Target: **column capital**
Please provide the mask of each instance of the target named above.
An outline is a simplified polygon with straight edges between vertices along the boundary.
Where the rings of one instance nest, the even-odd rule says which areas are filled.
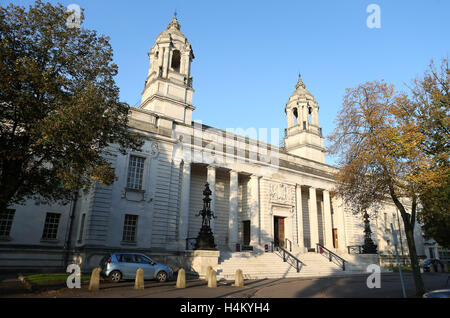
[[[186,172],[190,172],[191,168],[191,163],[187,162],[183,162],[183,171]]]

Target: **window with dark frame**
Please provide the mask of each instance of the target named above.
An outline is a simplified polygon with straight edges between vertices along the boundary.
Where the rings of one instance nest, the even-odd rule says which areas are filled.
[[[138,190],[142,190],[142,184],[145,158],[132,155],[131,154],[129,161],[128,171],[127,182],[127,188]]]
[[[15,210],[11,209],[7,209],[4,211],[0,212],[0,238],[9,238],[12,225],[15,212]]]
[[[81,219],[79,233],[78,238],[78,242],[81,242],[83,238],[84,226],[85,222],[85,218],[86,214],[82,214],[82,218]]]
[[[123,236],[122,241],[127,242],[136,242],[137,225],[138,217],[137,215],[132,215],[126,214],[125,216],[123,232]]]
[[[57,213],[47,213],[46,216],[42,238],[44,240],[56,240],[57,238],[57,233],[61,214]]]

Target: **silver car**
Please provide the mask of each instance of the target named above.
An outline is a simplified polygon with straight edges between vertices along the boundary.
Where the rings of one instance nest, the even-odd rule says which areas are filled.
[[[125,253],[112,253],[101,259],[100,266],[102,269],[101,273],[102,277],[106,277],[113,282],[118,282],[124,279],[135,279],[137,269],[142,268],[144,272],[144,279],[155,279],[160,282],[164,282],[172,279],[173,275],[173,271],[167,266],[156,262],[144,254],[138,253]]]

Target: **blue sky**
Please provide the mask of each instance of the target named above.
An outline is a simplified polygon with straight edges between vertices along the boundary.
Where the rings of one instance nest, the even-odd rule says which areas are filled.
[[[437,62],[450,54],[450,1],[444,0],[414,1],[343,1],[279,1],[249,0],[206,1],[194,0],[154,1],[68,0],[59,2],[66,6],[74,3],[85,9],[84,27],[94,29],[110,37],[119,71],[117,83],[121,90],[121,99],[133,106],[139,104],[142,91],[149,64],[148,53],[158,35],[169,23],[176,8],[181,29],[192,45],[195,56],[191,73],[194,78],[194,119],[218,128],[267,128],[280,127],[280,133],[286,126],[284,107],[296,84],[299,71],[308,90],[314,95],[319,105],[319,123],[323,128],[324,135],[329,135],[334,127],[334,120],[340,108],[345,90],[364,82],[383,79],[401,89],[413,78],[422,74],[432,58]],[[369,29],[365,22],[369,15],[366,11],[368,4],[378,4],[381,10],[381,29]],[[13,3],[27,6],[34,1],[13,1]],[[0,0],[3,6],[11,1]]]

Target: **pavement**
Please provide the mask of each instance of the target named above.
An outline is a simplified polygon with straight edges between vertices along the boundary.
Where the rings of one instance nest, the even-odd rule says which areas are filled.
[[[185,289],[177,289],[174,281],[159,283],[155,281],[145,281],[145,290],[134,290],[134,281],[128,281],[117,283],[101,281],[99,291],[88,291],[88,282],[83,282],[80,289],[69,289],[63,284],[56,286],[44,287],[28,290],[13,276],[0,276],[0,298],[146,298],[276,298],[401,298],[402,294],[399,273],[381,273],[380,288],[367,288],[367,281],[369,274],[357,275],[346,277],[294,278],[249,280],[245,280],[245,286],[241,288],[233,286],[233,281],[218,282],[217,288],[207,288],[207,282],[200,280],[188,280]],[[426,290],[432,290],[450,288],[449,273],[424,273],[422,275]],[[404,273],[404,279],[406,287],[406,292],[409,297],[414,297],[415,291],[413,278],[410,273]]]

